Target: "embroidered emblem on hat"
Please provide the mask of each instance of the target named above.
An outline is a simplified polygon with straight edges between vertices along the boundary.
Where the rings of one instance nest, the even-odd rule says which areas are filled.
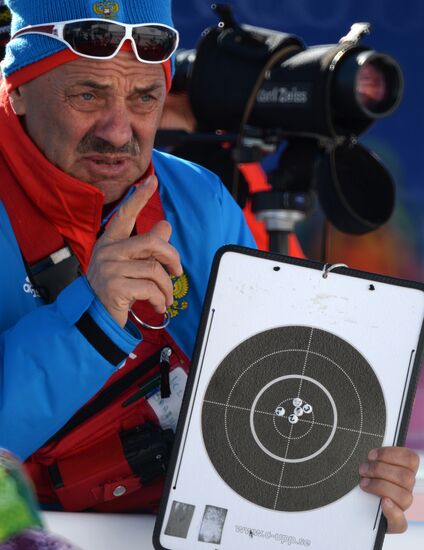
[[[118,2],[108,1],[99,1],[93,4],[93,10],[97,16],[102,17],[109,19],[114,19],[116,18],[120,8]]]
[[[188,275],[184,274],[179,277],[171,277],[173,284],[173,291],[174,301],[172,305],[167,309],[171,317],[175,317],[182,311],[187,309],[189,304],[184,298],[187,296],[189,289],[189,281],[187,276]]]

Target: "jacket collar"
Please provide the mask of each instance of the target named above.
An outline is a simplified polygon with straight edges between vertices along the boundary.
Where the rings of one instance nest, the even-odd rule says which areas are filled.
[[[35,145],[23,129],[18,117],[14,113],[10,105],[7,93],[2,89],[0,97],[0,124],[7,139],[0,140],[0,149],[16,182],[31,202],[56,229],[70,246],[79,259],[84,271],[88,265],[101,223],[102,212],[104,204],[104,195],[100,190],[67,174],[52,164]],[[149,204],[156,212],[154,217],[156,222],[160,211],[163,215],[159,194],[158,191],[152,198]],[[137,220],[137,232],[149,230],[142,221]],[[146,176],[153,173],[152,164]]]

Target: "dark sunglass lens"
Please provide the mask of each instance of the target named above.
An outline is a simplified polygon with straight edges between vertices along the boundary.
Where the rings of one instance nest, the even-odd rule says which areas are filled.
[[[96,57],[108,57],[115,53],[117,48],[125,35],[125,28],[115,23],[87,21],[80,21],[82,22],[69,23],[64,26],[64,39],[79,53]]]
[[[151,25],[153,26],[138,27],[133,30],[133,37],[137,47],[137,51],[140,58],[146,61],[156,62],[160,62],[166,59],[172,54],[175,49],[177,40],[177,34],[172,29],[168,29],[164,27]]]

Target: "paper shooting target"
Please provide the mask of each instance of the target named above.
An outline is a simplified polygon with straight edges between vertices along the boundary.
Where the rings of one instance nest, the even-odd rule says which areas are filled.
[[[384,438],[386,419],[385,403],[381,387],[371,366],[357,350],[338,336],[320,329],[301,326],[288,326],[272,329],[258,334],[243,342],[227,355],[215,371],[207,387],[202,408],[202,433],[207,452],[218,474],[238,494],[256,504],[270,509],[284,511],[300,511],[318,508],[340,499],[359,483],[358,467],[365,460],[370,449],[381,446]]]

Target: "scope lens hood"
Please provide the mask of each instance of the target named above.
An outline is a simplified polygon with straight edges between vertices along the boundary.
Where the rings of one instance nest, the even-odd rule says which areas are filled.
[[[353,144],[346,143],[334,149],[331,153],[321,153],[317,164],[316,185],[319,198],[322,207],[329,220],[336,228],[345,233],[360,235],[376,230],[390,219],[395,205],[395,187],[394,182],[389,172],[377,157],[360,144]]]

